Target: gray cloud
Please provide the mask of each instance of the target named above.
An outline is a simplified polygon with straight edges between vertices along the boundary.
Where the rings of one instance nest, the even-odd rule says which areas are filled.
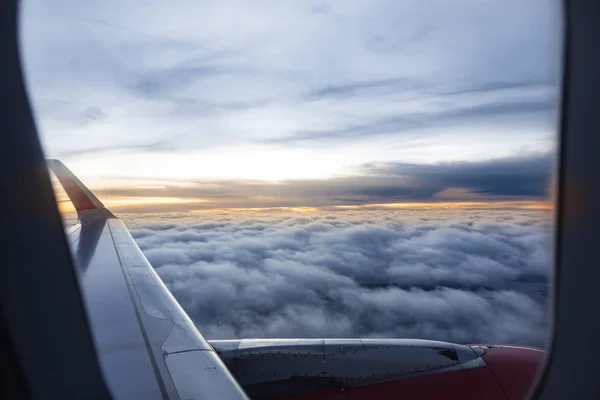
[[[481,94],[517,90],[515,91],[529,90],[533,94],[545,85],[520,83],[496,84],[483,83],[480,87],[459,89],[448,92],[423,96],[398,102],[398,104],[428,99],[444,98],[453,105],[443,110],[434,108],[428,109],[424,108],[417,112],[413,111],[401,112],[378,119],[372,119],[366,123],[348,125],[334,130],[300,131],[284,137],[271,138],[262,140],[263,143],[288,144],[316,141],[349,140],[377,135],[400,135],[403,139],[408,135],[418,138],[429,135],[426,129],[476,124],[492,118],[498,125],[503,123],[499,118],[506,117],[515,118],[524,117],[529,121],[544,121],[546,116],[554,114],[557,107],[557,99],[549,94],[523,97],[522,93],[513,93],[508,96],[495,95],[492,101],[480,99]],[[352,96],[360,91],[367,92],[375,90],[384,90],[388,93],[401,89],[396,87],[396,81],[376,81],[337,87],[324,88],[311,95],[317,97]]]
[[[292,180],[275,183],[237,180],[170,182],[158,187],[154,181],[152,188],[130,187],[99,189],[95,191],[99,196],[167,197],[177,197],[203,200],[204,202],[170,205],[166,205],[162,211],[210,208],[279,207],[324,206],[405,202],[466,201],[470,200],[489,201],[505,201],[548,200],[554,159],[551,154],[543,153],[477,162],[461,162],[432,164],[388,163],[371,163],[364,165],[353,176],[314,180]],[[132,206],[126,210],[135,211],[137,206]],[[448,193],[452,188],[458,191]]]
[[[446,188],[463,188],[475,193],[508,196],[539,197],[547,196],[554,163],[554,157],[548,154],[534,154],[529,156],[490,160],[485,162],[466,162],[444,163],[433,165],[415,165],[400,163],[392,163],[372,164],[368,167],[374,174],[388,176],[398,176],[409,177],[424,187],[431,187],[436,193]],[[376,188],[373,194],[377,194]],[[383,194],[387,193],[384,189]]]
[[[147,151],[151,151],[155,152],[173,150],[174,148],[172,143],[165,141],[157,141],[152,143],[136,144],[108,146],[97,147],[81,148],[71,150],[67,150],[59,152],[59,156],[64,158],[75,156],[92,156],[96,154],[125,152],[130,153]]]
[[[419,84],[415,81],[410,81],[403,79],[385,79],[383,80],[378,80],[362,82],[348,83],[337,86],[327,86],[311,92],[308,98],[309,100],[320,99],[327,97],[346,97],[363,93],[373,93],[373,91],[381,91],[388,92],[406,88],[411,86],[415,88],[423,89],[424,85],[423,84]]]
[[[551,226],[549,213],[516,211],[420,211],[353,211],[300,214],[286,213],[215,213],[195,215],[125,215],[124,219],[148,259],[204,335],[209,338],[262,337],[413,337],[470,343],[481,342],[543,345],[546,338],[548,278],[550,263]]]

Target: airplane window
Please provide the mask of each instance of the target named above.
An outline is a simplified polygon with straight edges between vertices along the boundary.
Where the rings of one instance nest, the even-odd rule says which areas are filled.
[[[474,354],[495,373],[505,392],[524,397],[540,364],[549,333],[548,294],[552,269],[553,195],[562,52],[561,2],[553,0],[455,1],[268,1],[178,2],[142,1],[86,3],[69,0],[52,1],[30,0],[22,4],[21,41],[28,88],[46,155],[61,160],[127,228],[150,264],[202,334],[224,358],[228,340],[249,338],[366,339],[359,347],[367,353],[346,358],[378,371],[386,352],[373,348],[392,345],[382,339],[424,339],[474,347]],[[343,386],[349,391],[394,380],[387,375],[365,383],[371,369],[358,376],[328,380],[280,378],[248,383],[235,376],[248,393],[265,393],[277,387],[287,394]],[[66,196],[56,184],[61,210],[72,214],[64,224],[77,224],[72,208],[66,210]],[[462,363],[460,355],[441,349],[441,360]],[[331,348],[347,356],[343,346],[332,342]],[[380,340],[369,348],[367,339]]]

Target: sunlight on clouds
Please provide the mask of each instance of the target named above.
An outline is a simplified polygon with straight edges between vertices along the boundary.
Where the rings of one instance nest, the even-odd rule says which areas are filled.
[[[501,209],[546,210],[554,210],[553,204],[549,202],[525,202],[452,202],[434,203],[430,202],[412,203],[368,204],[358,205],[336,205],[321,207],[267,207],[245,208],[220,208],[208,209],[190,210],[191,213],[240,212],[255,212],[259,211],[264,212],[311,212],[353,210],[365,210],[372,209],[376,210],[395,209],[420,210],[483,210],[488,209],[492,210]]]
[[[325,179],[304,179],[273,181],[262,180],[210,179],[195,180],[135,177],[114,179],[114,184],[95,184],[88,186],[107,206],[130,212],[213,210],[231,209],[240,211],[251,210],[291,210],[299,212],[327,209],[362,209],[366,208],[389,209],[398,208],[437,209],[468,208],[472,209],[511,208],[550,209],[551,195],[548,191],[553,161],[549,154],[532,154],[483,162],[443,163],[430,165],[398,163],[370,163],[355,171],[355,175],[332,177]]]
[[[191,213],[204,213],[227,212],[269,212],[267,211],[276,212],[280,211],[289,212],[303,213],[310,212],[316,212],[323,211],[323,208],[319,207],[255,207],[251,208],[222,208],[210,209],[190,210]]]
[[[390,209],[437,210],[446,210],[463,209],[468,210],[501,209],[546,210],[554,210],[554,205],[549,202],[457,202],[453,203],[403,203],[381,204],[349,205],[336,205],[321,207],[261,207],[241,208],[237,207],[225,208],[192,209],[188,212],[195,213],[236,212],[278,212],[282,211],[299,213],[342,210]],[[155,206],[205,203],[207,200],[197,199],[165,198],[112,198],[102,199],[107,208],[122,212],[152,212]],[[69,200],[58,201],[59,210],[63,213],[75,212],[75,210]],[[179,212],[175,206],[172,212]]]
[[[209,180],[220,179],[274,181],[305,179],[323,179],[352,175],[362,165],[373,161],[382,162],[398,161],[428,165],[443,162],[454,162],[458,160],[483,161],[490,159],[489,149],[494,148],[494,159],[521,153],[526,148],[547,152],[554,151],[554,145],[549,138],[552,134],[547,133],[529,138],[530,143],[526,146],[521,142],[516,142],[508,137],[501,140],[495,140],[477,136],[471,129],[461,130],[462,136],[454,136],[454,130],[450,129],[442,136],[446,143],[434,142],[426,138],[408,140],[381,138],[357,146],[350,143],[340,143],[336,149],[322,148],[308,148],[300,146],[266,145],[236,146],[213,149],[209,151],[197,150],[192,146],[187,150],[157,152],[140,150],[132,152],[97,154],[92,157],[84,155],[68,158],[68,167],[84,173],[77,175],[91,186],[119,186],[119,180],[127,179],[127,185],[149,184],[145,180],[160,181]]]
[[[141,179],[163,180],[208,179],[249,179],[265,181],[275,181],[287,179],[319,179],[340,175],[357,163],[370,161],[356,149],[350,152],[338,153],[325,150],[260,148],[255,146],[217,150],[207,153],[193,151],[183,152],[144,153],[100,155],[90,159],[83,157],[75,159],[67,164],[74,170],[85,171],[86,181],[95,186],[111,186],[124,175]],[[138,184],[133,179],[128,184]]]
[[[333,206],[333,208],[344,209],[426,209],[436,210],[451,209],[532,209],[549,210],[553,209],[552,203],[546,202],[518,202],[504,201],[502,202],[441,202],[437,203],[433,202],[409,203],[368,204],[353,206]]]
[[[201,199],[190,199],[170,197],[110,197],[103,196],[102,201],[106,208],[117,211],[130,207],[143,208],[150,210],[152,206],[163,205],[192,204],[202,203],[208,201]],[[57,203],[60,213],[70,213],[76,211],[69,199],[57,198]]]
[[[115,209],[132,205],[140,206],[162,204],[176,204],[199,203],[205,202],[208,200],[200,199],[191,199],[171,197],[103,197],[103,202],[107,208],[111,207]]]
[[[101,200],[106,207],[117,212],[153,212],[158,207],[165,212],[213,213],[226,212],[284,212],[307,213],[326,211],[366,210],[448,210],[491,210],[495,209],[548,210],[553,210],[555,205],[550,201],[497,201],[413,202],[346,205],[310,206],[276,207],[210,207],[224,202],[212,199],[167,197],[115,196],[102,196]],[[61,185],[54,185],[58,207],[61,213],[71,213],[75,211],[73,206],[62,189]],[[195,209],[192,207],[200,205],[204,208]],[[185,206],[183,210],[177,206]]]

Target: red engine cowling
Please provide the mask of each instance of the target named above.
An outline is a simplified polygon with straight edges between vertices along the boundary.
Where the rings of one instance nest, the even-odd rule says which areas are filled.
[[[535,381],[536,377],[544,359],[545,353],[542,349],[532,347],[516,346],[480,346],[487,351],[482,357],[490,370],[498,381],[508,400],[518,400],[525,399]]]
[[[485,399],[494,400],[525,400],[534,382],[544,357],[544,351],[538,348],[517,346],[475,346],[485,352],[482,357],[487,367],[457,371],[445,372],[365,386],[349,387],[347,397],[320,397],[315,392],[316,397],[302,397],[302,399],[323,398],[345,398],[354,400],[371,399],[407,399],[436,400],[450,399],[473,400]]]
[[[449,399],[472,400],[486,399],[493,400],[520,400],[525,399],[534,381],[544,356],[544,350],[530,347],[483,345],[468,346],[442,342],[407,339],[246,339],[229,341],[210,341],[240,384],[252,399],[292,399],[296,400],[333,399],[401,399],[438,400]]]

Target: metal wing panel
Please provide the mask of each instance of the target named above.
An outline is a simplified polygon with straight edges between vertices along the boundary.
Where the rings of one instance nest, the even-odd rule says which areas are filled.
[[[70,228],[68,234],[99,359],[106,382],[115,398],[174,399],[244,399],[248,398],[211,346],[205,340],[146,259],[123,223],[105,208],[99,200],[58,160],[48,162],[78,211],[79,225]]]
[[[158,399],[164,398],[145,339],[145,334],[139,321],[138,313],[132,300],[132,296],[119,259],[107,221],[101,219],[94,221],[84,221],[79,229],[73,231],[70,236],[88,316],[101,366],[109,388],[115,398],[135,398]]]
[[[70,237],[93,333],[103,371],[109,387],[116,398],[223,399],[247,398],[216,353],[197,330],[192,322],[171,294],[143,255],[121,220],[107,217],[98,209],[96,214],[91,210],[80,216],[81,222],[80,227],[71,230]]]

